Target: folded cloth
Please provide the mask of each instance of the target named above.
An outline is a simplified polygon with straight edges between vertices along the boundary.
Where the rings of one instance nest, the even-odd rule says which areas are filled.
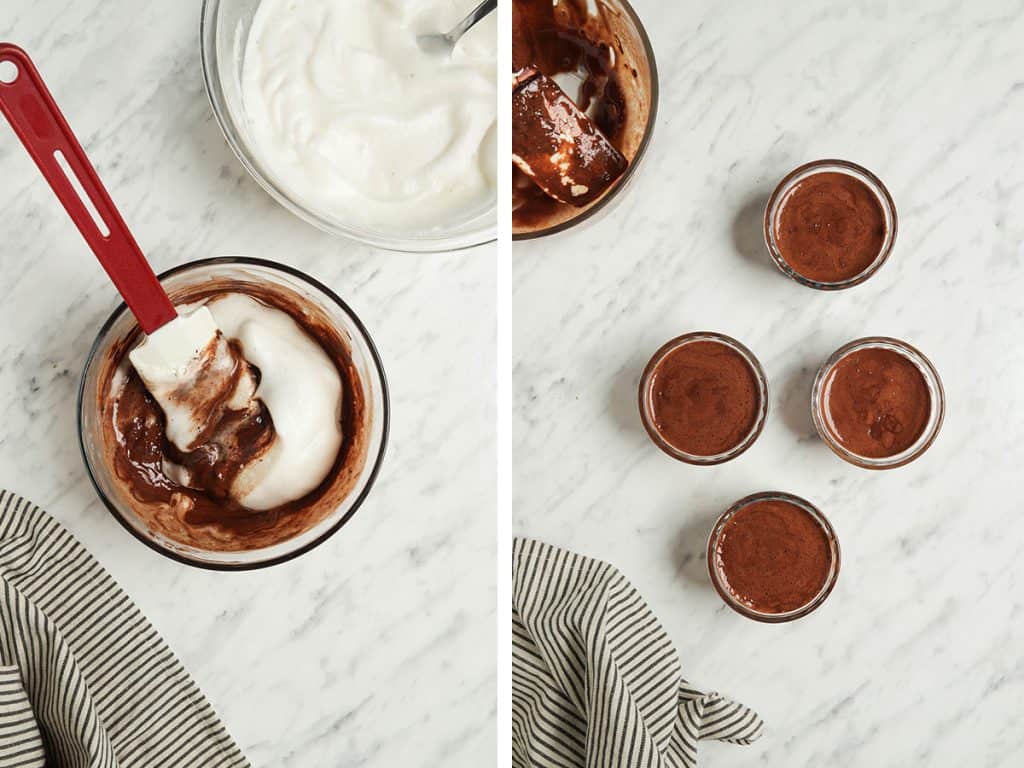
[[[666,633],[634,588],[610,565],[532,540],[519,539],[513,543],[513,765],[517,768],[689,768],[696,765],[697,742],[706,738],[747,745],[762,734],[763,724],[756,712],[716,694],[697,691],[681,675],[677,655]]]
[[[150,624],[101,566],[59,523],[37,507],[8,492],[0,491],[0,766],[7,768],[200,768],[238,768],[249,764],[192,680]]]

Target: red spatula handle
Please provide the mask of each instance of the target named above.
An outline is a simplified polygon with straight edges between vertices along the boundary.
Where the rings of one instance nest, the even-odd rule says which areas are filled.
[[[176,312],[32,62],[23,50],[12,44],[0,42],[0,108],[18,136],[146,333],[151,333],[176,317]],[[16,71],[12,82],[3,82],[4,63],[14,64]]]

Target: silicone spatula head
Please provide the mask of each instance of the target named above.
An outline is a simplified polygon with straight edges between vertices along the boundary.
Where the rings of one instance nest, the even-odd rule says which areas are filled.
[[[553,80],[532,67],[524,67],[513,73],[513,115],[512,146],[514,163],[550,197],[560,202],[582,207],[601,197],[625,172],[628,162],[597,126]]]

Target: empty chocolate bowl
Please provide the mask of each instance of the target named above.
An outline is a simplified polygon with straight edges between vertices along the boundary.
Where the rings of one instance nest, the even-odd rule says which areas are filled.
[[[242,570],[274,565],[309,551],[339,530],[365,501],[379,471],[386,445],[389,419],[388,392],[381,361],[364,326],[344,302],[322,284],[290,267],[254,259],[222,258],[193,262],[162,274],[159,281],[177,308],[204,305],[215,314],[224,337],[248,364],[245,375],[255,380],[254,412],[231,395],[206,423],[194,448],[182,448],[168,437],[167,416],[144,386],[127,353],[142,340],[134,315],[122,303],[100,330],[83,371],[78,400],[79,439],[88,473],[103,503],[128,531],[161,554],[188,564],[217,570]],[[329,416],[322,418],[322,399],[307,396],[312,391],[326,392]],[[286,340],[297,356],[284,360],[290,354],[273,345],[275,339]],[[318,361],[316,366],[296,366],[297,358]],[[313,461],[321,461],[313,477],[307,477]],[[294,402],[295,391],[307,392],[300,402]],[[300,369],[312,374],[294,379]]]
[[[922,455],[936,439],[944,419],[945,397],[940,377],[932,363],[918,350],[904,341],[886,337],[869,337],[850,342],[831,355],[818,372],[812,390],[812,414],[818,434],[834,452],[848,462],[867,469],[889,469],[905,465]]]
[[[634,177],[650,141],[657,113],[658,79],[653,50],[643,26],[627,0],[514,0],[512,8],[513,66],[513,110],[512,231],[515,241],[544,236],[571,228],[608,209]]]
[[[785,274],[801,284],[820,290],[838,290],[858,285],[873,275],[887,260],[893,248],[897,232],[897,213],[892,197],[878,177],[859,165],[841,160],[820,160],[799,167],[782,180],[768,201],[764,221],[764,236],[767,247],[777,267]]]
[[[760,622],[777,623],[791,621],[806,615],[820,606],[832,591],[838,578],[841,561],[838,539],[830,522],[814,505],[795,495],[779,492],[763,492],[743,498],[730,507],[717,521],[710,534],[707,549],[707,560],[711,582],[725,603],[738,613]]]
[[[698,465],[719,464],[739,456],[753,444],[763,429],[768,407],[768,386],[763,369],[753,353],[733,338],[717,333],[695,332],[678,337],[666,343],[654,354],[644,370],[639,387],[639,408],[642,422],[653,442],[667,454],[680,461]]]

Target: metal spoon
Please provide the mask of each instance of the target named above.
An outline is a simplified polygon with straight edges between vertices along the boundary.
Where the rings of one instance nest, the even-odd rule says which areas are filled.
[[[417,42],[422,51],[432,55],[451,56],[454,47],[460,38],[479,21],[496,9],[499,0],[484,0],[466,16],[463,20],[447,33],[421,35],[417,37]]]

